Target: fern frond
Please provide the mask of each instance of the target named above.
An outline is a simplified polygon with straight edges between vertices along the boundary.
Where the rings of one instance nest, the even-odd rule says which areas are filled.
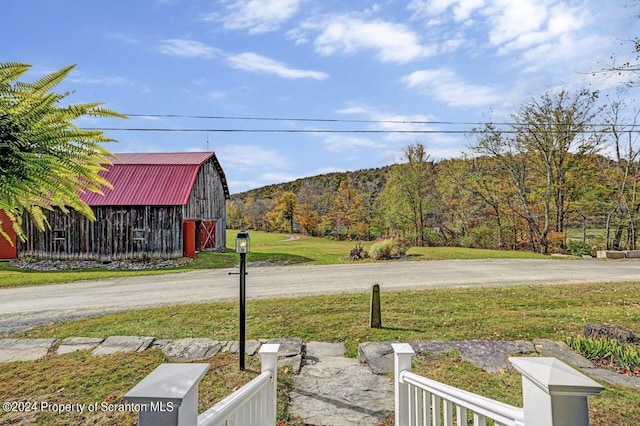
[[[16,80],[30,69],[31,66],[23,63],[11,62],[4,63],[0,63],[0,86],[8,84],[11,82]]]
[[[88,191],[101,193],[104,187],[111,187],[108,181],[101,174],[111,162],[112,153],[101,144],[114,141],[100,131],[79,129],[72,121],[85,116],[127,118],[122,114],[104,108],[102,103],[87,103],[60,107],[59,102],[68,95],[51,92],[73,70],[74,66],[65,67],[32,83],[15,81],[29,69],[29,65],[14,63],[0,64],[0,207],[15,218],[21,218],[22,212],[26,211],[41,230],[47,226],[45,211],[55,206],[67,211],[71,208],[90,218],[94,219],[93,210],[82,201],[80,194]],[[20,238],[25,238],[22,230],[17,231]]]

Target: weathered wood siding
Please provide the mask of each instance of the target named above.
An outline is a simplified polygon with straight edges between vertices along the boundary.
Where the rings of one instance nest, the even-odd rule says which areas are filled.
[[[184,252],[183,219],[200,219],[204,221],[215,221],[216,227],[215,250],[224,251],[226,239],[226,193],[220,173],[223,173],[213,156],[201,165],[186,205],[144,206],[92,206],[96,219],[93,223],[73,210],[67,214],[58,209],[44,212],[52,230],[39,231],[28,216],[24,218],[23,225],[27,241],[19,243],[18,256],[30,256],[42,259],[88,259],[104,261],[139,258],[145,256],[164,259],[182,257]]]
[[[29,217],[24,217],[24,229],[29,240],[20,243],[19,256],[30,256],[41,259],[87,259],[105,261],[139,258],[143,256],[166,259],[183,257],[182,232],[182,206],[107,206],[92,208],[96,217],[93,222],[76,212],[71,210],[67,215],[58,209],[45,212],[52,230],[39,231]]]
[[[216,220],[216,235],[215,250],[222,251],[225,249],[226,241],[226,200],[222,181],[212,158],[203,164],[200,169],[197,176],[188,202],[184,207],[184,218],[211,220]]]

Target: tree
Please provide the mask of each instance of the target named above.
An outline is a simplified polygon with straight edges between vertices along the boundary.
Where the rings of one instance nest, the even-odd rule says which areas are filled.
[[[102,144],[113,140],[103,135],[102,131],[79,129],[72,121],[84,116],[127,118],[122,114],[103,108],[100,103],[90,103],[60,106],[61,101],[67,97],[69,93],[58,94],[51,91],[71,72],[74,66],[65,67],[32,83],[26,83],[17,81],[29,70],[30,65],[19,63],[0,63],[0,207],[12,221],[14,230],[21,239],[26,238],[21,227],[24,212],[28,212],[40,230],[48,226],[43,210],[57,207],[65,211],[73,209],[94,220],[93,210],[80,199],[80,194],[87,191],[102,193],[102,187],[110,187],[109,182],[99,174],[110,163],[109,158],[111,154]]]
[[[566,216],[570,203],[574,200],[574,196],[579,185],[578,181],[569,179],[570,174],[581,166],[582,160],[598,151],[602,141],[597,133],[589,129],[589,125],[602,109],[594,107],[599,93],[586,90],[581,90],[573,94],[564,89],[557,92],[547,92],[538,99],[533,98],[514,114],[518,132],[517,137],[522,138],[527,149],[535,154],[534,158],[542,167],[546,184],[545,190],[545,214],[552,209],[546,204],[554,202],[555,224],[555,232],[565,232]]]
[[[366,218],[366,207],[363,197],[359,194],[353,181],[350,177],[346,177],[341,181],[337,192],[333,200],[328,214],[332,222],[333,228],[338,237],[351,237],[366,238],[368,230],[368,224]]]
[[[624,124],[623,113],[624,102],[617,100],[607,107],[604,120],[608,125],[610,131],[609,136],[615,154],[613,167],[605,163],[605,177],[612,189],[612,194],[607,198],[610,202],[609,210],[606,217],[606,240],[607,248],[620,249],[623,225],[617,227],[615,239],[610,238],[610,229],[613,216],[617,214],[625,219],[627,231],[627,249],[636,250],[638,223],[638,211],[640,211],[640,200],[638,196],[638,179],[640,172],[640,165],[638,161],[640,157],[639,138],[637,132],[633,131],[636,126],[640,113],[636,110],[629,124]]]
[[[301,185],[297,195],[298,199],[297,208],[295,212],[295,219],[303,231],[308,235],[316,235],[318,230],[319,218],[318,212],[319,204],[319,197],[318,188],[314,186],[309,182],[306,182]]]
[[[403,154],[403,159],[407,162],[398,165],[392,169],[384,189],[386,193],[383,197],[387,203],[395,203],[399,206],[393,210],[398,214],[409,215],[404,218],[409,220],[413,228],[413,240],[416,245],[424,246],[426,241],[425,230],[428,213],[433,210],[432,199],[435,191],[433,190],[434,168],[433,162],[429,161],[429,156],[426,152],[424,145],[419,142],[406,148]]]
[[[630,46],[631,54],[629,58],[625,59],[621,62],[616,58],[616,55],[612,55],[612,64],[609,66],[605,66],[600,69],[593,72],[595,74],[599,73],[614,74],[622,76],[628,76],[629,79],[627,83],[630,86],[636,86],[640,84],[640,79],[636,78],[640,72],[640,37],[635,37],[621,42]],[[640,5],[640,1],[632,1],[624,7],[631,8],[638,8]],[[636,20],[640,18],[640,14],[636,13],[633,14],[632,19]]]
[[[490,123],[479,132],[480,138],[473,148],[479,154],[492,156],[497,162],[497,178],[508,179],[515,192],[517,204],[508,204],[528,225],[532,244],[536,250],[546,254],[549,248],[549,233],[553,230],[560,233],[564,232],[569,208],[577,196],[579,188],[585,184],[578,172],[586,160],[598,151],[601,143],[600,137],[589,129],[589,125],[600,111],[595,105],[597,93],[582,90],[572,94],[563,89],[557,92],[547,92],[538,99],[533,98],[519,109],[513,116],[515,123],[511,131],[503,132]]]
[[[272,209],[268,214],[269,223],[277,230],[286,230],[288,224],[290,233],[293,233],[294,223],[294,216],[297,204],[297,197],[295,193],[289,192],[283,192],[277,199]]]

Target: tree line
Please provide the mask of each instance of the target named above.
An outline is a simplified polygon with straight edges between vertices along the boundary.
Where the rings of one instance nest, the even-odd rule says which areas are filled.
[[[489,123],[472,131],[467,151],[460,158],[432,161],[425,144],[418,142],[405,148],[400,163],[380,169],[315,177],[234,196],[228,205],[227,221],[231,227],[245,225],[251,228],[272,231],[296,232],[339,239],[366,240],[388,236],[402,237],[417,245],[440,245],[529,250],[545,253],[567,249],[567,228],[597,227],[606,230],[602,241],[596,241],[597,248],[636,249],[640,210],[638,195],[639,161],[637,115],[621,100],[604,105],[593,91],[559,89],[530,99],[512,114],[512,123]]]

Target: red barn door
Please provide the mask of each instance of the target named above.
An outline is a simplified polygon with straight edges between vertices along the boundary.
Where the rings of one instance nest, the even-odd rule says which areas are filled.
[[[8,235],[11,242],[7,241],[4,236],[0,235],[0,260],[8,260],[17,258],[17,237],[15,232],[12,227],[12,223],[8,217],[3,210],[0,210],[0,221],[2,224],[2,230]]]

